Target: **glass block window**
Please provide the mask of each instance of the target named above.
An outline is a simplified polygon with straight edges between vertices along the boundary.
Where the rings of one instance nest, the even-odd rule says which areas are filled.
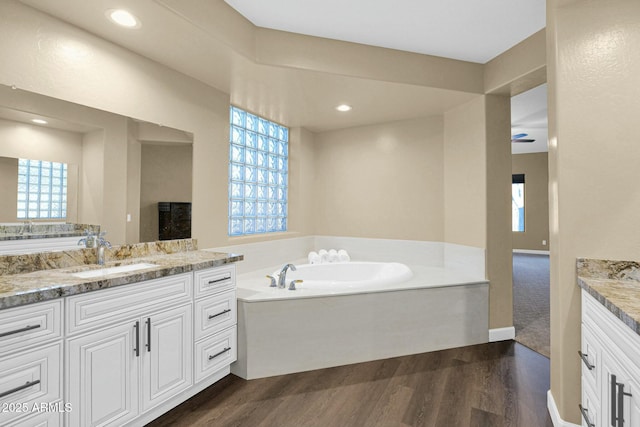
[[[282,232],[287,230],[288,149],[289,130],[285,127],[235,107],[230,106],[230,156],[229,179],[229,235],[234,236],[273,232]]]
[[[17,219],[33,219],[66,218],[67,212],[67,164],[37,160],[19,159],[18,164]]]

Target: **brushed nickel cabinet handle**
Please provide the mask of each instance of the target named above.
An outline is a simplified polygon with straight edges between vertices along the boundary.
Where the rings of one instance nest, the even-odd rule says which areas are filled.
[[[35,380],[35,381],[25,383],[25,384],[12,389],[5,392],[0,393],[0,398],[2,398],[11,394],[22,390],[38,384],[42,381],[38,380]]]
[[[151,352],[151,318],[147,318],[146,324],[147,326],[147,345],[146,343],[147,351],[150,352]]]
[[[617,409],[618,405],[616,404],[617,396],[617,376],[612,374],[611,377],[610,389],[611,397],[610,405],[611,413],[611,421],[610,425],[614,427],[616,426],[616,422],[618,418],[617,415]]]
[[[219,278],[221,279],[216,279],[208,281],[208,284],[212,284],[225,281],[231,279],[231,276],[226,276],[228,277]]]
[[[213,355],[211,355],[207,358],[210,360],[214,359],[219,356],[227,352],[232,349],[229,347],[228,347],[223,350]]]
[[[588,369],[589,370],[593,370],[595,367],[595,365],[592,365],[589,361],[587,357],[588,357],[588,355],[583,353],[580,351],[578,351],[578,353],[580,357]]]
[[[217,317],[225,314],[231,312],[231,309],[225,309],[223,311],[213,315],[209,315],[208,318],[210,320]]]
[[[595,427],[595,424],[591,422],[591,421],[588,415],[588,410],[585,408],[580,404],[579,403],[579,408],[584,419],[587,425],[587,427]]]
[[[139,357],[139,321],[136,321],[134,325],[135,333],[135,346],[134,350],[136,357]]]
[[[7,332],[2,333],[0,334],[0,338],[3,337],[23,332],[39,328],[42,326],[40,325],[28,325],[23,328]]]

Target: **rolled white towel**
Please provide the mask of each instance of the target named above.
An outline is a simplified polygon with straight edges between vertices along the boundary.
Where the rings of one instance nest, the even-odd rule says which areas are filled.
[[[338,258],[340,262],[348,262],[350,261],[350,257],[347,252],[346,250],[342,249],[338,251]]]
[[[321,262],[321,258],[319,254],[317,252],[313,251],[308,253],[308,260],[309,264],[320,264]]]
[[[338,262],[339,259],[337,251],[335,249],[331,249],[328,251],[328,255],[329,261],[330,263],[337,262]]]
[[[321,259],[321,263],[328,263],[329,261],[329,256],[328,252],[324,249],[322,249],[318,251],[318,253]]]

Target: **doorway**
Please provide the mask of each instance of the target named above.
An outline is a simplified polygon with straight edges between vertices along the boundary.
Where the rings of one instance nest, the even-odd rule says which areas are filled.
[[[549,290],[550,275],[549,270],[549,214],[548,191],[548,157],[547,86],[544,84],[511,98],[512,148],[512,183],[513,193],[512,197],[513,293],[513,312],[516,341],[548,357],[550,353]]]

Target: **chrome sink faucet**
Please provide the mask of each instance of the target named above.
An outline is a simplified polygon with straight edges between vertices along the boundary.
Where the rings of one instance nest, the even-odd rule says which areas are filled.
[[[296,271],[296,269],[295,265],[291,264],[286,264],[282,269],[279,274],[278,279],[278,288],[285,288],[286,286],[286,273],[288,269],[291,269],[292,271]]]
[[[105,248],[112,248],[111,243],[104,238],[106,231],[101,232],[97,235],[91,231],[85,228],[85,237],[78,241],[78,245],[84,245],[86,248],[95,249],[96,251],[97,264],[104,265],[105,261]]]

